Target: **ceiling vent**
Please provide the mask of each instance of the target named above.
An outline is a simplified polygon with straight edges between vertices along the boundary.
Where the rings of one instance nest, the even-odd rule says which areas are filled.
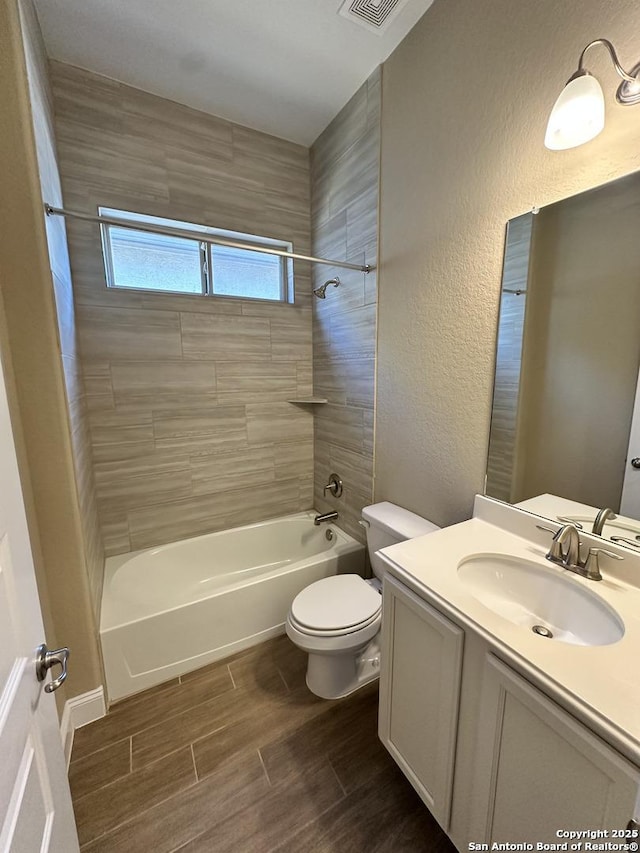
[[[401,10],[408,2],[408,0],[346,0],[339,10],[339,14],[375,33],[382,34]]]

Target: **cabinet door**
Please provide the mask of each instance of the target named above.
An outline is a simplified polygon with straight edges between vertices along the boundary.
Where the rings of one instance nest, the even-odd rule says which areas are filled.
[[[383,597],[382,662],[380,690],[379,737],[444,830],[448,828],[450,812],[464,631],[391,577],[384,580]]]
[[[640,771],[578,721],[492,655],[488,654],[487,659],[476,751],[474,797],[474,841],[497,842],[558,842],[557,830],[623,829],[634,815]]]

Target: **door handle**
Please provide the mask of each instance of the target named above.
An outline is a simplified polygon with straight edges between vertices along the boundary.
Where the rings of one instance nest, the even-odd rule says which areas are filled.
[[[633,458],[631,461],[631,466],[636,469],[640,469],[640,458]]]
[[[56,665],[60,665],[62,669],[59,676],[46,685],[44,689],[46,693],[51,693],[58,689],[67,678],[68,670],[68,660],[70,652],[67,647],[50,651],[47,648],[46,644],[41,644],[36,651],[36,673],[39,683],[45,679],[47,671]]]

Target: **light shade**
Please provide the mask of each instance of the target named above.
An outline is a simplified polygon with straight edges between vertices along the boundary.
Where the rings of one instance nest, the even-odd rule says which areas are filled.
[[[545,137],[545,146],[552,150],[563,150],[578,146],[596,137],[604,129],[605,112],[603,91],[597,79],[583,70],[571,78],[556,101],[550,116]]]

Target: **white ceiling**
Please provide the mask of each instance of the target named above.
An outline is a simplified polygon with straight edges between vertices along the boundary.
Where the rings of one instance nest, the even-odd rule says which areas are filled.
[[[433,0],[410,0],[379,35],[337,14],[343,0],[34,0],[50,57],[88,69],[125,83],[227,119],[305,145],[310,145],[380,62],[390,54],[427,9]]]

